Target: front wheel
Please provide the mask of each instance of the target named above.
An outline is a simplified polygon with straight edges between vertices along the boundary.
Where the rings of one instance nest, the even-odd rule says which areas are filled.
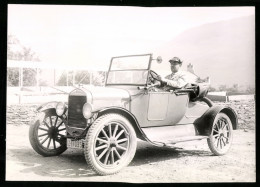
[[[215,118],[213,123],[212,130],[211,134],[207,140],[209,148],[214,155],[218,155],[218,156],[226,154],[230,148],[232,143],[233,133],[232,123],[230,119],[227,115],[223,113],[219,113]]]
[[[133,128],[131,124],[126,118],[121,115],[117,114],[106,114],[106,115],[99,117],[90,128],[87,133],[84,151],[86,162],[92,167],[94,171],[101,175],[115,174],[130,163],[133,158],[135,154],[137,142],[135,130]]]
[[[31,125],[29,131],[29,139],[32,146],[34,150],[38,153],[43,156],[56,156],[62,153],[67,149],[65,136],[66,134],[65,120],[62,116],[57,116],[55,109],[49,109],[44,112],[44,116],[43,120],[37,119],[34,124]]]

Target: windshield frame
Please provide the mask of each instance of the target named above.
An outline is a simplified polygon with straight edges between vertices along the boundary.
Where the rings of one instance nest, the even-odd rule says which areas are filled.
[[[107,73],[106,78],[105,86],[110,85],[127,85],[140,86],[147,85],[147,80],[149,75],[149,71],[151,67],[152,58],[152,54],[150,53],[148,54],[132,55],[121,56],[113,57],[111,58],[109,68]],[[109,83],[109,84],[107,83],[109,72],[113,72],[116,71],[148,71],[147,75],[146,82],[145,84],[131,84],[121,83],[113,84]],[[132,69],[116,70],[111,70],[111,66],[112,66],[113,59],[118,58],[133,57],[137,57],[140,56],[151,56],[149,57],[148,68],[142,69]]]

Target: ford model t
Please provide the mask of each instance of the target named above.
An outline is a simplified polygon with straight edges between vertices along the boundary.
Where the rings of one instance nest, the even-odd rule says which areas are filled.
[[[30,142],[34,150],[42,156],[55,156],[61,154],[68,148],[77,148],[84,149],[84,155],[87,162],[97,174],[104,175],[113,174],[129,164],[135,155],[137,143],[137,138],[146,141],[155,146],[165,146],[172,147],[179,142],[206,139],[210,149],[214,155],[222,155],[228,152],[232,142],[233,130],[237,128],[237,118],[235,113],[230,107],[218,106],[214,105],[206,96],[209,84],[196,82],[189,84],[182,88],[165,90],[166,89],[160,89],[162,86],[157,73],[151,69],[151,63],[155,60],[160,62],[161,58],[153,59],[151,54],[139,55],[112,57],[104,87],[91,87],[82,85],[70,92],[68,98],[68,102],[50,102],[40,106],[37,110],[39,114],[34,124],[30,125]]]

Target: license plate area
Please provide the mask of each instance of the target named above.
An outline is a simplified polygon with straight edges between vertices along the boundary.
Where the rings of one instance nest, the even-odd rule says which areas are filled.
[[[67,147],[70,148],[80,148],[80,149],[84,147],[83,141],[84,143],[83,139],[77,140],[72,139],[68,138],[67,139]]]

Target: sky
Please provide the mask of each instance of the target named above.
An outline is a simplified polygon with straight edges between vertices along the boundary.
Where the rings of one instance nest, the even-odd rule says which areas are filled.
[[[59,65],[92,66],[101,67],[107,69],[111,57],[116,56],[148,53],[152,53],[154,49],[170,41],[179,34],[188,29],[205,24],[254,14],[254,7],[152,7],[124,7],[102,6],[83,6],[61,5],[8,5],[8,33],[16,36],[24,46],[31,47],[39,56],[42,62]]]

